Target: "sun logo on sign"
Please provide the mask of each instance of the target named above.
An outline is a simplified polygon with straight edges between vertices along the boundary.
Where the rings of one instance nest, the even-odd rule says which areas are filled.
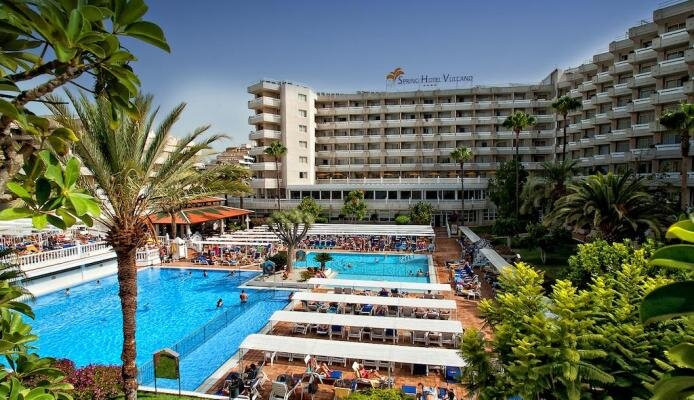
[[[394,81],[399,77],[405,73],[403,69],[399,67],[398,67],[394,69],[394,70],[387,74],[386,79],[389,81]]]

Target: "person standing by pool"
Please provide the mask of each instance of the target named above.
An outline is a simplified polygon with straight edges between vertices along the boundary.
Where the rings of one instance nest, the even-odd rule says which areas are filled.
[[[239,297],[242,304],[246,303],[248,299],[248,296],[246,292],[242,288],[242,290]]]

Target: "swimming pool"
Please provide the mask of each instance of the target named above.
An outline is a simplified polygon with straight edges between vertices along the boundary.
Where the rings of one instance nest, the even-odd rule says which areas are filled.
[[[173,345],[225,311],[238,311],[228,325],[181,359],[181,389],[194,390],[238,349],[238,345],[248,334],[257,332],[267,321],[270,315],[287,304],[287,293],[265,290],[247,290],[250,301],[242,306],[239,301],[240,285],[255,276],[257,272],[236,272],[231,278],[225,271],[209,271],[206,278],[200,270],[149,268],[138,272],[137,349],[137,364],[141,366],[151,360],[153,352]],[[119,365],[122,342],[122,322],[116,275],[97,282],[90,282],[71,288],[69,297],[62,291],[51,293],[37,298],[33,306],[36,316],[33,326],[39,338],[37,345],[40,355],[72,359],[79,367],[94,363]],[[158,380],[158,385],[164,387],[178,387],[175,381]],[[217,309],[216,304],[218,298],[223,298],[224,306]],[[145,384],[151,379],[143,378]]]
[[[334,260],[326,263],[326,267],[338,272],[338,278],[364,280],[381,280],[411,282],[429,282],[429,278],[425,275],[428,271],[428,256],[419,254],[389,254],[367,253],[329,253]],[[305,261],[298,261],[294,263],[297,268],[317,267],[321,265],[314,259],[319,252],[307,252]],[[421,271],[420,276],[417,275]]]

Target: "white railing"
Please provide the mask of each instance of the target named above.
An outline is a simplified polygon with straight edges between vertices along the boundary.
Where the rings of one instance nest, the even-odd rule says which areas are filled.
[[[681,86],[679,87],[671,88],[658,90],[658,94],[661,95],[666,95],[679,94],[684,92],[684,88],[685,87]]]
[[[664,66],[680,64],[685,62],[685,58],[684,57],[680,57],[678,58],[667,60],[661,61],[658,63],[661,67]]]
[[[25,267],[45,263],[59,263],[91,256],[97,253],[101,253],[110,250],[110,246],[103,242],[96,242],[85,244],[78,244],[72,247],[18,256],[11,255],[4,258],[7,261],[18,265],[21,267]]]
[[[645,53],[653,50],[651,45],[650,47],[645,47],[633,50],[635,54]]]
[[[681,35],[684,36],[688,35],[686,27],[681,29],[664,33],[660,35],[661,39],[664,39],[679,36]]]

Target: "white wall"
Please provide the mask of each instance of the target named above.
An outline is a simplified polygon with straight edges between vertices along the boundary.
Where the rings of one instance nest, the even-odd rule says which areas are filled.
[[[117,264],[115,259],[112,259],[86,266],[62,273],[44,277],[29,281],[25,286],[34,296],[40,296],[52,292],[75,286],[83,283],[100,279],[113,274],[117,273]]]

